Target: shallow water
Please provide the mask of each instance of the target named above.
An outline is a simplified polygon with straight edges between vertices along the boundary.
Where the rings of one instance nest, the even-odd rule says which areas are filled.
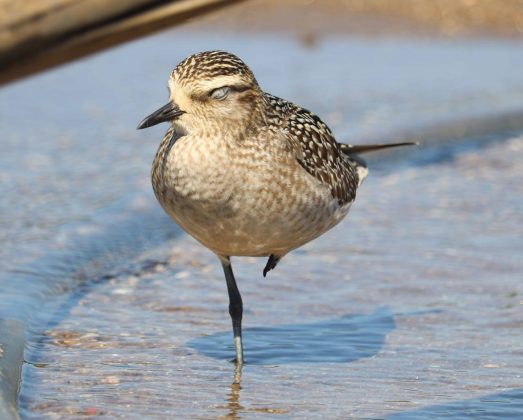
[[[233,260],[245,306],[244,323],[246,365],[239,386],[235,381],[226,289],[216,257],[178,230],[159,209],[149,188],[149,165],[165,126],[135,133],[134,125],[166,99],[164,79],[173,65],[192,51],[218,47],[236,52],[252,66],[262,87],[313,109],[330,124],[340,139],[386,138],[413,129],[422,137],[426,127],[523,111],[520,43],[502,41],[440,41],[376,40],[331,38],[311,50],[292,39],[261,35],[239,38],[178,31],[137,42],[0,91],[0,129],[9,135],[2,137],[0,222],[1,316],[23,319],[29,326],[19,403],[22,418],[58,418],[100,414],[110,417],[322,417],[395,418],[483,416],[523,416],[522,388],[523,262],[523,137],[499,131],[497,126],[475,137],[465,137],[390,156],[392,164],[376,159],[348,219],[328,234],[287,256],[265,279],[260,275],[266,261],[245,258]]]

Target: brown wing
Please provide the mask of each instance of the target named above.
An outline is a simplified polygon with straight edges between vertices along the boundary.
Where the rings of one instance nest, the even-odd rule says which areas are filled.
[[[354,201],[358,184],[358,175],[356,169],[356,162],[352,162],[344,156],[338,144],[326,124],[322,122],[320,118],[309,111],[277,97],[267,95],[271,105],[282,118],[275,122],[281,127],[296,153],[296,158],[305,171],[330,188],[333,197],[337,199],[340,205]]]

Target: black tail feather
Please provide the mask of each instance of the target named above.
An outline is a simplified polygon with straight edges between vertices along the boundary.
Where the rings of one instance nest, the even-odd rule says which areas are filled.
[[[357,154],[375,151],[383,149],[404,146],[419,145],[419,142],[403,142],[399,143],[380,144],[366,145],[351,145],[340,143],[340,146],[343,153],[349,155]]]

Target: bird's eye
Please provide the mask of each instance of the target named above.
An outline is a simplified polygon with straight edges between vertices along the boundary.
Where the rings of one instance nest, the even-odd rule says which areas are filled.
[[[227,86],[226,86],[219,88],[215,89],[210,92],[209,96],[214,99],[221,100],[225,99],[228,95],[231,89]]]

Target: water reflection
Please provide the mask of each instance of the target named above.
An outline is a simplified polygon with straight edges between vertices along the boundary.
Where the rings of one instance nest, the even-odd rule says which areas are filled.
[[[240,396],[242,373],[242,367],[237,365],[234,372],[233,380],[231,384],[230,393],[227,400],[228,401],[227,405],[228,413],[224,418],[231,419],[237,419],[240,411],[244,410],[244,407],[240,403]]]
[[[383,347],[386,335],[395,328],[394,318],[390,310],[386,308],[380,308],[370,314],[345,315],[338,318],[309,323],[284,325],[268,327],[250,328],[244,330],[244,336],[246,363],[258,365],[272,364],[307,363],[346,363],[376,355]],[[230,359],[234,352],[229,331],[201,337],[190,341],[187,345],[207,356],[219,359]]]

